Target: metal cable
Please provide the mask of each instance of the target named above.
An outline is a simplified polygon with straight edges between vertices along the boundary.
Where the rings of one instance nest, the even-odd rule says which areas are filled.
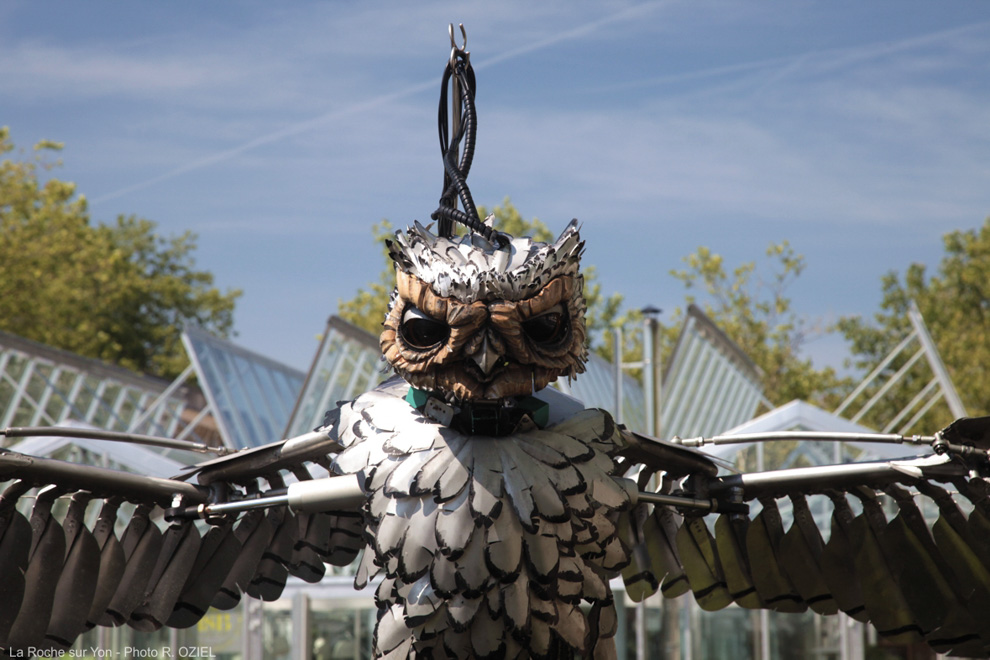
[[[454,236],[454,222],[459,222],[470,230],[501,246],[507,244],[507,238],[482,222],[478,215],[477,208],[466,182],[473,159],[476,144],[477,118],[475,103],[476,81],[467,51],[452,42],[452,52],[443,75],[438,113],[438,130],[444,166],[444,185],[438,208],[431,216],[438,224],[438,234],[447,237]],[[448,113],[448,84],[452,91],[455,117],[451,128]],[[465,210],[461,212],[457,207],[458,199]]]

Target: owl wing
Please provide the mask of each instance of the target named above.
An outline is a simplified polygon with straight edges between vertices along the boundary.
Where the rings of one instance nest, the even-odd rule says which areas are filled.
[[[278,599],[290,573],[311,583],[323,578],[326,564],[347,565],[363,547],[361,505],[364,499],[358,476],[326,476],[332,457],[341,449],[336,439],[337,416],[330,412],[323,428],[296,438],[229,454],[194,465],[172,479],[158,478],[0,450],[0,580],[5,595],[0,600],[0,650],[15,654],[33,649],[65,650],[79,634],[97,625],[112,626],[126,624],[143,631],[194,625],[211,606],[231,610],[244,594],[264,600]],[[86,430],[58,428],[45,430],[7,429],[6,435],[79,435],[177,447],[176,441]]]
[[[988,645],[984,622],[990,619],[990,488],[987,483],[990,418],[959,420],[932,438],[933,454],[907,459],[720,476],[714,461],[700,451],[624,431],[625,447],[615,458],[625,472],[638,471],[639,502],[621,518],[618,533],[631,552],[631,561],[622,572],[629,595],[638,601],[659,590],[669,598],[691,591],[702,608],[715,611],[730,604],[788,612],[847,613],[899,641],[924,640],[939,652],[985,656]],[[339,415],[332,411],[320,431],[199,463],[170,480],[0,451],[0,478],[9,482],[0,497],[0,577],[7,595],[0,603],[0,648],[66,648],[80,633],[96,625],[130,625],[141,630],[194,625],[210,605],[226,610],[236,605],[243,593],[266,600],[277,598],[289,573],[313,582],[323,576],[324,563],[349,564],[364,544],[359,509],[365,498],[358,475],[315,478],[341,449],[337,433]],[[15,506],[33,492],[35,501],[27,516]],[[815,521],[828,507],[827,541]],[[925,505],[939,511],[932,525],[921,513]],[[69,500],[65,515],[52,513],[59,498]],[[785,530],[781,509],[789,509],[793,523]],[[759,513],[748,513],[759,502]]]
[[[874,626],[880,634],[898,642],[927,642],[936,652],[980,658],[990,653],[990,500],[990,417],[958,420],[930,439],[931,454],[903,459],[712,476],[711,467],[690,468],[691,455],[676,451],[684,448],[640,436],[631,438],[630,462],[638,462],[641,501],[626,515],[621,531],[633,557],[623,573],[629,595],[639,601],[658,591],[671,598],[690,591],[703,610],[718,610],[730,604],[786,612],[812,611],[827,615],[841,612]],[[829,434],[803,434],[823,440]]]

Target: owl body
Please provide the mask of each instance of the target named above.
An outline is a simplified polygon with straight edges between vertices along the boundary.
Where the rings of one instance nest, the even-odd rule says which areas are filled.
[[[341,407],[337,429],[344,448],[333,465],[339,473],[362,473],[368,497],[365,511],[367,547],[355,582],[361,588],[379,573],[383,576],[375,595],[380,614],[375,639],[378,657],[509,657],[513,658],[568,657],[575,649],[591,657],[610,657],[617,624],[608,580],[629,562],[628,551],[615,533],[618,515],[630,506],[633,483],[617,477],[611,455],[621,448],[624,439],[607,412],[581,409],[572,399],[550,390],[538,394],[553,412],[544,429],[526,420],[514,432],[499,436],[471,435],[430,418],[406,399],[410,385],[397,377]]]
[[[379,613],[375,642],[378,657],[532,658],[610,657],[617,620],[608,581],[629,563],[629,550],[616,533],[618,518],[635,500],[636,485],[618,475],[614,458],[623,448],[627,439],[605,411],[590,410],[546,385],[557,379],[582,373],[586,357],[583,282],[578,266],[583,244],[573,221],[553,244],[523,238],[435,235],[419,224],[396,234],[388,248],[395,263],[397,284],[380,338],[383,356],[398,376],[341,407],[335,422],[337,441],[344,447],[332,466],[340,474],[361,474],[367,500],[364,508],[366,548],[355,583],[361,588],[381,574],[376,596]]]

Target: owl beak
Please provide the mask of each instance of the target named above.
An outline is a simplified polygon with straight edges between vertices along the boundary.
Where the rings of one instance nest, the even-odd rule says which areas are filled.
[[[486,333],[479,349],[470,356],[470,357],[487,377],[492,371],[501,359],[501,353],[495,347],[490,337]]]

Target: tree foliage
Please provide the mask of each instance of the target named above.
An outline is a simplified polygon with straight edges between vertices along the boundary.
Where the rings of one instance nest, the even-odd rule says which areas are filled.
[[[842,318],[836,326],[850,343],[854,366],[868,372],[878,365],[912,329],[908,315],[912,300],[916,303],[969,415],[990,415],[990,380],[985,376],[990,370],[990,217],[978,229],[950,232],[943,237],[945,253],[936,271],[930,274],[925,264],[912,263],[902,275],[892,270],[882,278],[883,299],[871,323],[859,316]],[[922,360],[903,377],[909,386],[882,401],[873,415],[877,420],[893,418],[931,378],[931,371]],[[944,404],[939,404],[912,430],[928,432],[952,422],[952,414]],[[909,351],[886,368],[881,377],[888,377],[902,367],[913,351]]]
[[[394,269],[385,243],[394,233],[394,228],[386,218],[372,227],[373,240],[380,246],[384,262],[384,266],[377,280],[358,290],[354,297],[348,300],[338,299],[337,313],[340,317],[376,336],[381,332],[383,322],[386,316],[390,297],[396,282]]]
[[[338,301],[338,316],[378,336],[387,311],[390,294],[395,286],[394,268],[384,242],[396,231],[388,220],[383,220],[372,228],[374,241],[381,246],[384,266],[377,280],[360,289],[352,299]],[[538,219],[525,220],[508,197],[490,210],[483,206],[478,209],[480,218],[485,218],[491,213],[494,217],[494,225],[496,229],[514,236],[527,236],[541,242],[551,242],[557,238],[547,225]],[[619,318],[622,299],[620,295],[604,296],[595,277],[594,266],[583,268],[585,280],[585,296],[588,309],[587,322],[590,337],[596,337]]]
[[[189,321],[224,337],[232,328],[234,303],[240,291],[218,291],[209,272],[197,270],[192,254],[196,245],[193,233],[168,238],[156,235],[154,222],[131,216],[121,216],[112,224],[92,224],[85,197],[76,193],[75,185],[52,177],[42,182],[42,174],[61,163],[50,158],[62,147],[59,143],[39,142],[32,157],[17,151],[6,128],[0,128],[0,154],[17,154],[0,162],[0,329],[56,347],[140,371],[171,378],[188,363],[180,339],[183,324]]]
[[[801,350],[809,336],[809,328],[794,311],[786,290],[806,267],[803,256],[796,254],[787,241],[770,244],[766,251],[770,272],[765,277],[757,268],[756,262],[746,262],[728,271],[722,257],[703,246],[683,259],[687,268],[671,271],[671,275],[682,283],[688,291],[686,304],[697,304],[742,350],[762,370],[764,394],[774,405],[781,405],[795,399],[801,399],[817,403],[827,408],[834,406],[841,390],[849,385],[848,380],[840,379],[831,367],[816,369],[810,359],[801,358]],[[672,346],[683,319],[684,309],[677,309],[671,325],[666,327],[668,339],[667,346]],[[702,301],[695,295],[694,290],[702,293]]]
[[[759,279],[755,262],[745,263],[728,273],[722,257],[704,247],[685,258],[686,268],[670,273],[688,289],[686,304],[699,302],[693,292],[698,290],[704,299],[700,304],[708,315],[722,328],[763,371],[765,394],[776,405],[798,397],[833,406],[841,386],[849,384],[838,378],[832,368],[815,369],[810,360],[800,358],[800,352],[808,331],[791,309],[791,300],[784,294],[787,288],[804,268],[804,261],[786,242],[768,247],[767,256],[776,265],[768,280]],[[622,328],[624,337],[623,360],[631,362],[642,358],[642,313],[624,308],[621,294],[605,296],[596,280],[593,265],[584,269],[586,298],[588,307],[587,322],[593,349],[609,361],[613,359],[614,344],[609,329]],[[387,310],[389,296],[395,284],[394,273],[384,242],[394,231],[390,222],[384,220],[373,228],[374,239],[381,245],[385,266],[377,280],[360,289],[352,299],[338,302],[338,313],[347,320],[377,335]],[[525,220],[507,197],[501,205],[493,208],[496,228],[514,235],[527,235],[542,241],[551,241],[556,237],[539,219]],[[678,308],[670,325],[660,325],[667,359],[683,322],[684,309]],[[488,211],[481,207],[478,214],[485,218]]]

